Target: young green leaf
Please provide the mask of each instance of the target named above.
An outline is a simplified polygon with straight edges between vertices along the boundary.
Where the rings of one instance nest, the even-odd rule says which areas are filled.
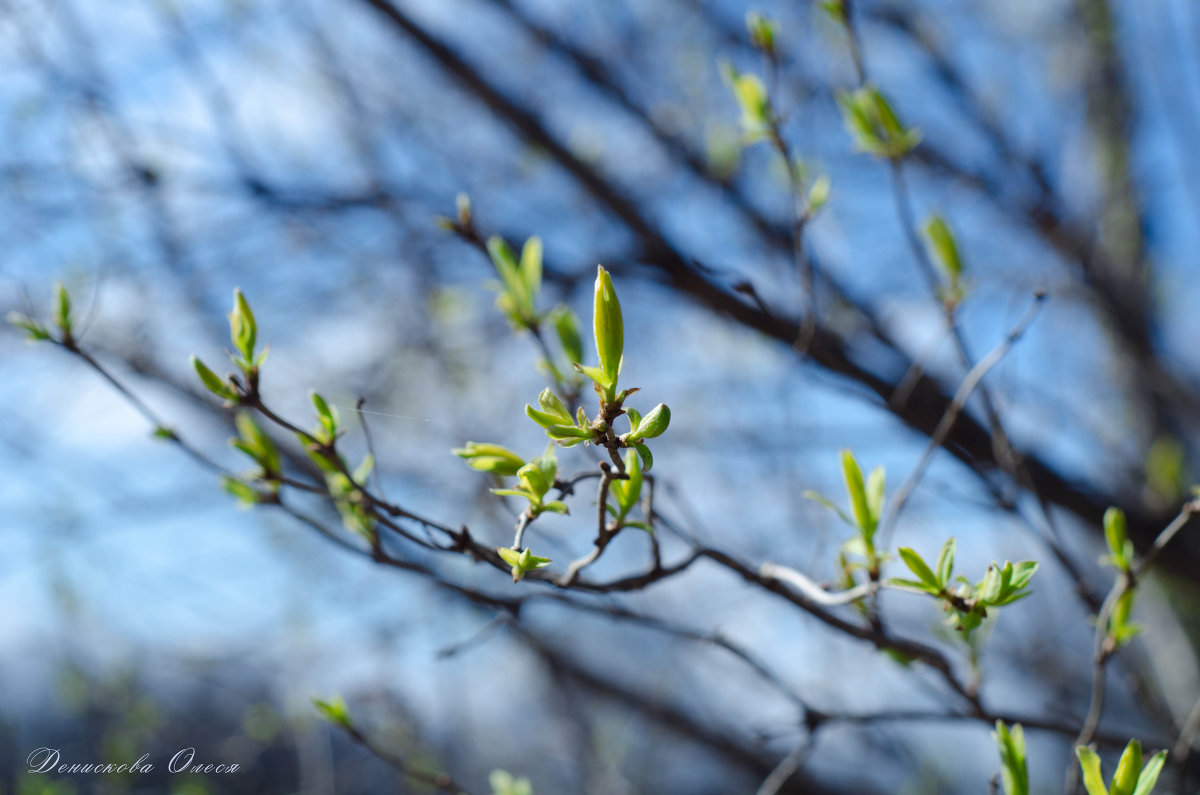
[[[1127,745],[1120,759],[1109,789],[1109,795],[1132,795],[1137,784],[1143,767],[1143,756],[1140,742],[1133,738]]]
[[[932,589],[935,593],[941,589],[937,578],[919,554],[910,548],[899,548],[898,553],[908,567],[928,589]]]
[[[1167,758],[1167,752],[1163,750],[1156,753],[1144,766],[1138,779],[1133,795],[1150,795],[1157,781]]]
[[[53,324],[67,337],[71,336],[72,330],[71,301],[68,291],[62,283],[57,283],[56,288],[55,310],[53,316]]]
[[[1133,550],[1132,545],[1127,536],[1125,512],[1115,507],[1111,507],[1106,510],[1103,519],[1106,541],[1110,553],[1109,562],[1117,568],[1123,571],[1129,571],[1132,566],[1132,560]]]
[[[640,418],[637,426],[630,434],[630,439],[644,439],[655,438],[663,434],[669,425],[671,417],[669,407],[661,403],[656,406],[646,415]]]
[[[949,585],[951,579],[956,548],[956,540],[952,536],[944,544],[940,552],[937,564],[937,581],[943,588]]]
[[[513,582],[515,583],[522,579],[528,572],[544,567],[550,563],[550,559],[534,556],[529,549],[517,550],[502,547],[497,549],[498,554],[512,569]]]
[[[560,418],[561,422],[558,424],[569,424],[573,421],[570,412],[566,406],[556,394],[551,389],[547,387],[538,396],[539,405],[543,411],[554,415]]]
[[[939,215],[933,215],[927,220],[924,230],[926,238],[934,260],[941,269],[949,285],[954,286],[960,282],[963,271],[963,266],[957,245],[954,236],[945,220]]]
[[[191,359],[192,365],[204,386],[215,395],[231,403],[236,402],[238,398],[231,385],[221,379],[197,357],[193,355]]]

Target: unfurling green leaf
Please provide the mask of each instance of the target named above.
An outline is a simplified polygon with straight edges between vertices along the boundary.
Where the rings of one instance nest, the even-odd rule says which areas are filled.
[[[1088,795],[1151,795],[1166,759],[1166,751],[1160,751],[1144,763],[1141,745],[1137,739],[1131,739],[1123,752],[1109,787],[1105,788],[1103,781],[1100,757],[1090,748],[1078,745],[1075,749],[1083,775],[1083,782]]]
[[[580,428],[574,425],[550,425],[546,430],[548,437],[556,441],[578,440],[583,441],[593,439],[594,433],[590,428]]]
[[[499,445],[486,443],[467,442],[465,446],[452,451],[454,455],[464,458],[469,466],[477,470],[491,473],[500,476],[513,476],[527,463],[522,458],[510,450]]]
[[[936,594],[941,590],[940,585],[936,576],[919,554],[910,548],[900,548],[898,552],[903,561],[929,592]]]
[[[841,453],[841,457],[844,480],[850,499],[853,512],[859,526],[867,538],[871,538],[876,528],[877,518],[873,515],[867,495],[861,470],[851,451],[844,449]]]
[[[846,128],[860,150],[880,157],[898,159],[914,149],[921,139],[920,131],[904,127],[888,101],[878,89],[872,86],[866,86],[852,92],[841,92],[837,98]]]
[[[546,387],[539,395],[538,401],[542,410],[559,418],[560,420],[559,424],[569,424],[573,421],[569,410],[559,397],[549,388]]]
[[[53,319],[54,325],[63,333],[64,337],[69,337],[72,333],[71,301],[68,291],[62,283],[57,283],[56,288],[56,298]]]
[[[1104,785],[1102,775],[1100,758],[1092,749],[1080,745],[1075,750],[1081,767],[1083,782],[1088,795],[1107,795],[1107,789]]]
[[[1002,779],[1005,795],[1029,795],[1029,783],[1027,767],[1026,749],[1022,725],[1014,724],[1011,730],[1001,721],[997,721],[995,731],[992,736],[1000,754],[1002,762]]]
[[[229,316],[232,343],[236,351],[241,354],[240,361],[235,359],[235,362],[244,368],[249,369],[254,366],[254,349],[257,338],[257,325],[252,311],[241,290],[237,288],[234,292],[234,307]]]
[[[317,418],[320,426],[315,435],[327,444],[332,444],[336,439],[339,432],[340,418],[336,406],[332,406],[318,393],[314,391],[310,396],[317,414]]]
[[[653,465],[653,457],[649,448],[644,444],[638,443],[633,446],[641,461],[643,472],[649,472]]]
[[[522,579],[528,572],[544,567],[550,563],[550,559],[534,556],[529,549],[519,550],[501,547],[497,549],[498,554],[512,569],[513,582],[515,583]]]
[[[232,445],[243,452],[260,465],[267,476],[278,475],[281,471],[281,457],[275,444],[263,431],[248,412],[243,411],[236,414],[235,423],[239,436],[230,440]]]
[[[1158,779],[1167,758],[1167,752],[1163,750],[1156,753],[1144,765],[1137,782],[1133,795],[1150,795]]]
[[[228,476],[222,476],[221,483],[225,491],[237,498],[240,507],[250,507],[261,502],[261,496],[254,488],[240,479]]]

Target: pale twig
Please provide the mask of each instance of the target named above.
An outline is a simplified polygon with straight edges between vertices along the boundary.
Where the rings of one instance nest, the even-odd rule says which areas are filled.
[[[879,588],[877,583],[866,583],[845,591],[835,592],[827,591],[815,582],[796,570],[777,564],[768,562],[762,564],[759,569],[760,576],[768,580],[775,580],[786,583],[802,593],[807,598],[817,604],[829,607],[850,604],[875,592]]]

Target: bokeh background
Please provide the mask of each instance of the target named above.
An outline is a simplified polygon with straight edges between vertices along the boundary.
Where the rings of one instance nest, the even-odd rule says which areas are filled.
[[[763,70],[745,35],[746,4],[721,0],[171,0],[2,2],[0,10],[0,308],[46,317],[56,280],[71,288],[92,353],[208,454],[237,469],[227,416],[200,391],[187,357],[222,360],[232,288],[246,291],[270,349],[263,391],[286,415],[309,422],[308,390],[320,390],[349,418],[362,395],[389,497],[496,545],[509,543],[515,511],[449,452],[467,440],[494,441],[534,456],[545,440],[521,410],[547,384],[530,338],[512,333],[487,287],[493,268],[477,249],[434,224],[466,192],[481,233],[546,242],[545,308],[561,301],[588,319],[596,262],[613,270],[626,318],[625,382],[673,408],[672,428],[655,446],[658,508],[689,533],[754,565],[773,560],[830,581],[847,527],[801,492],[814,488],[843,504],[837,450],[851,447],[865,467],[886,466],[893,489],[907,476],[964,373],[907,242],[888,165],[854,150],[834,97],[857,83],[844,32],[812,2],[754,4],[779,21],[780,70],[770,84],[788,141],[813,174],[831,178],[831,201],[805,229],[804,246],[818,269],[815,303],[826,341],[805,357],[789,343],[810,303],[792,258],[787,173],[768,145],[741,146],[737,109],[717,64]],[[365,793],[422,790],[318,720],[310,699],[340,692],[379,744],[482,792],[493,768],[530,777],[535,793],[751,793],[783,756],[804,749],[790,792],[982,792],[999,766],[986,723],[958,720],[846,720],[810,734],[797,707],[723,648],[551,602],[531,604],[515,623],[429,583],[344,552],[281,513],[239,510],[209,472],[158,439],[141,415],[76,359],[5,330],[0,345],[0,792]],[[990,560],[1042,560],[1033,597],[1005,611],[982,648],[983,698],[998,709],[1079,724],[1090,689],[1090,611],[1045,540],[1050,537],[1096,595],[1108,588],[1097,518],[1109,503],[1126,507],[1140,549],[1177,510],[1190,482],[1200,407],[1197,295],[1200,9],[1184,0],[861,0],[852,8],[868,74],[924,139],[902,170],[918,219],[939,211],[957,232],[970,288],[957,318],[975,358],[997,345],[1042,288],[1049,296],[1034,325],[985,382],[1034,482],[1010,479],[976,438],[956,437],[937,457],[897,527],[896,542],[933,556],[946,536],[958,537],[960,569],[980,576]],[[934,676],[903,667],[714,566],[701,562],[668,583],[594,600],[753,648],[787,686],[824,711],[862,714],[961,709]],[[1138,602],[1144,633],[1115,671],[1103,730],[1163,748],[1198,698],[1196,577],[1200,543],[1185,534]],[[25,773],[28,752],[60,746],[67,761],[120,761],[194,745],[199,759],[241,763],[237,776],[46,778]],[[557,563],[586,552],[593,537],[591,495],[578,495],[573,516],[538,520],[528,540]],[[890,593],[882,601],[891,628],[965,656],[928,601]],[[1070,737],[1030,731],[1032,777],[1047,792],[1061,787]],[[506,596],[521,591],[490,567],[436,558],[445,579]],[[596,569],[606,579],[645,567],[647,542],[626,532]],[[1166,791],[1195,791],[1196,764],[1185,760],[1163,779]],[[916,361],[923,379],[905,406],[887,399]],[[661,530],[667,560],[686,553],[685,542]],[[581,472],[591,459],[568,449],[562,467]],[[964,420],[985,427],[977,397]],[[1153,694],[1130,695],[1133,670]]]

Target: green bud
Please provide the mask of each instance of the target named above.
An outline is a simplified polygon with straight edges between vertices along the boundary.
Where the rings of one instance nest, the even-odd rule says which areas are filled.
[[[573,439],[586,440],[592,438],[594,431],[590,428],[582,428],[572,425],[552,425],[546,428],[547,434],[551,439],[558,440],[566,440]]]
[[[599,265],[595,285],[594,312],[594,332],[600,367],[609,380],[611,392],[616,383],[620,369],[623,350],[623,323],[620,305],[609,273]]]
[[[1118,508],[1111,507],[1106,510],[1103,520],[1106,540],[1110,553],[1110,562],[1119,569],[1127,571],[1131,568],[1132,546],[1127,537],[1125,513]]]
[[[539,405],[543,411],[555,415],[561,419],[560,424],[571,422],[571,414],[565,405],[557,395],[547,386],[539,395]]]
[[[859,526],[868,537],[872,536],[876,527],[877,518],[872,514],[866,492],[863,477],[858,464],[850,450],[844,448],[841,452],[841,458],[845,483],[850,499],[853,512]]]
[[[653,465],[653,457],[650,450],[647,445],[640,443],[635,443],[634,448],[641,460],[643,472],[649,472]]]
[[[667,429],[671,417],[669,408],[665,404],[660,403],[646,415],[640,418],[638,425],[630,434],[630,438],[639,439],[657,438]]]
[[[72,330],[71,303],[69,294],[63,284],[59,283],[56,286],[56,300],[53,321],[54,325],[62,331],[65,336],[70,336]]]
[[[1075,750],[1081,767],[1083,782],[1088,795],[1108,795],[1108,791],[1103,782],[1100,757],[1093,750],[1084,746],[1077,746]]]
[[[529,462],[518,471],[517,475],[524,486],[539,499],[547,493],[552,485],[552,481],[547,481],[542,471],[534,462]]]
[[[528,417],[541,426],[545,428],[564,425],[564,420],[561,416],[538,410],[527,404],[525,410]],[[565,421],[570,422],[569,415]]]
[[[339,417],[336,407],[330,406],[322,396],[314,391],[310,395],[317,413],[317,417],[325,436],[324,441],[331,444],[337,435],[339,424]]]
[[[234,309],[229,315],[231,337],[235,350],[242,354],[242,364],[248,367],[252,366],[254,349],[256,341],[257,328],[254,316],[241,290],[237,288],[234,292]]]
[[[495,267],[501,278],[507,300],[503,302],[506,308],[512,315],[513,322],[528,325],[536,321],[533,304],[533,298],[526,280],[512,250],[504,239],[498,236],[493,236],[487,240],[487,249]],[[540,262],[539,260],[538,275],[540,282]]]
[[[625,480],[614,480],[611,486],[619,507],[617,520],[622,520],[636,505],[640,499],[643,483],[643,475],[639,457],[635,450],[628,450],[624,457],[625,471],[629,478]]]
[[[240,437],[231,440],[232,444],[260,464],[265,472],[271,474],[279,473],[281,469],[281,458],[277,448],[273,442],[253,419],[248,412],[243,411],[236,414],[234,423]]]

